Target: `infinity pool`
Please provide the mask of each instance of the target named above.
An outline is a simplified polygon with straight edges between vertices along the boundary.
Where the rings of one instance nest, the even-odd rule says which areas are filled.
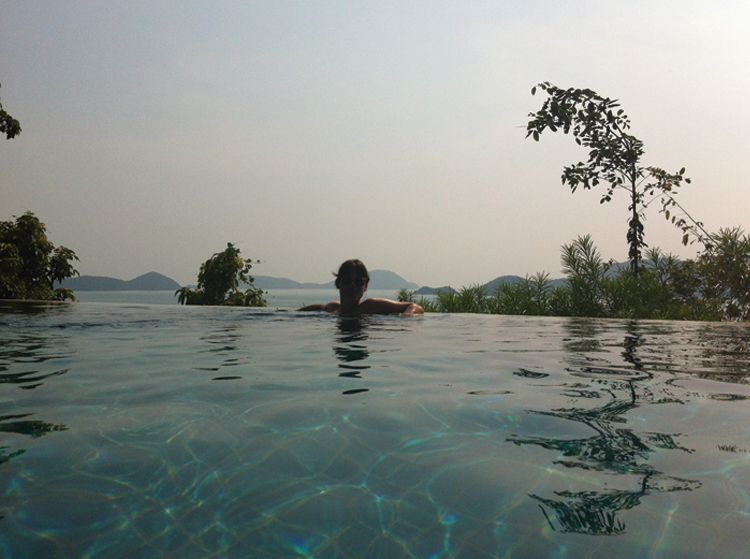
[[[744,325],[463,315],[345,319],[326,314],[238,309],[92,303],[42,304],[0,302],[0,556],[11,558],[440,558],[747,557],[750,549],[750,329]]]

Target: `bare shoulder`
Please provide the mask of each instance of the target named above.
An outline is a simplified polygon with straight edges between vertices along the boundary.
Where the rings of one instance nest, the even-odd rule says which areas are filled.
[[[361,314],[423,314],[424,310],[418,304],[407,302],[401,302],[380,298],[368,298],[360,303],[358,309]]]

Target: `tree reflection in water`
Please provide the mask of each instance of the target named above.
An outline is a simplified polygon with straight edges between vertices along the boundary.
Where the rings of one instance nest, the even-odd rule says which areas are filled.
[[[367,326],[368,317],[339,317],[337,324],[338,329],[335,339],[337,344],[333,348],[336,357],[340,362],[338,367],[344,371],[338,373],[342,377],[361,379],[361,374],[371,366],[360,363],[369,357],[370,353],[364,342],[368,339]],[[352,394],[370,390],[365,388],[346,390],[343,394]]]
[[[27,391],[34,390],[42,386],[48,381],[68,373],[70,369],[49,370],[46,362],[69,358],[75,353],[69,347],[70,334],[63,328],[51,331],[37,330],[17,326],[7,330],[8,334],[0,339],[0,390],[9,403],[15,400],[12,390],[17,389]],[[49,433],[65,431],[69,428],[63,424],[55,424],[36,419],[27,419],[34,415],[34,411],[0,415],[0,436],[4,439],[6,434],[26,435],[36,439]],[[8,301],[2,304],[12,309],[12,314],[7,314],[3,317],[9,321],[17,316],[24,318],[28,316],[42,315],[63,316],[70,311],[69,305],[17,302]],[[0,444],[0,466],[27,452],[24,448],[12,450],[10,445]],[[5,409],[13,407],[4,405]]]
[[[695,343],[700,349],[701,370],[696,373],[698,377],[707,379],[739,384],[748,384],[750,377],[750,330],[746,327],[746,323],[724,323],[705,325]]]
[[[556,438],[511,436],[508,440],[518,445],[536,445],[559,453],[565,458],[552,462],[560,466],[639,477],[637,490],[579,491],[554,491],[556,498],[545,498],[538,495],[530,495],[539,505],[549,526],[554,530],[595,535],[612,535],[625,533],[625,524],[616,516],[619,511],[631,509],[639,504],[642,496],[664,492],[694,490],[701,486],[700,482],[665,475],[646,462],[656,449],[680,450],[689,453],[694,451],[678,444],[674,438],[679,435],[660,433],[638,433],[624,426],[627,422],[626,414],[643,404],[656,403],[652,392],[647,384],[654,376],[643,367],[637,352],[643,342],[638,323],[633,322],[628,327],[621,354],[628,368],[583,367],[567,369],[575,376],[587,377],[602,386],[596,398],[603,392],[613,398],[604,405],[588,409],[575,407],[544,411],[527,411],[533,414],[555,417],[584,424],[597,434],[587,438],[562,440]],[[576,341],[576,348],[599,346],[594,342],[590,343]],[[591,398],[590,391],[577,391],[575,395]],[[590,335],[591,329],[583,329]]]

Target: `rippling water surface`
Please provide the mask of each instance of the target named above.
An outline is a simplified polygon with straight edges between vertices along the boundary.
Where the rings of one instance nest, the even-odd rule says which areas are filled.
[[[126,304],[0,304],[0,556],[16,558],[299,557],[334,558],[632,557],[746,557],[750,546],[750,411],[750,330],[744,325],[463,315],[345,319],[327,314]]]

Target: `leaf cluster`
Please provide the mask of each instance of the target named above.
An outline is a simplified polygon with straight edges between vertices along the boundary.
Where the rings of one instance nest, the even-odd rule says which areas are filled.
[[[546,81],[531,89],[534,95],[537,88],[549,94],[540,111],[528,115],[531,119],[527,124],[527,137],[532,136],[536,142],[545,130],[556,132],[561,129],[565,134],[572,133],[577,144],[589,149],[587,161],[573,164],[563,169],[562,184],[568,184],[573,192],[580,186],[587,190],[602,183],[608,184],[607,191],[602,198],[601,203],[611,200],[614,189],[636,180],[639,170],[637,166],[644,152],[642,141],[626,132],[630,127],[630,121],[617,100],[603,97],[589,89],[561,89]]]
[[[230,242],[225,250],[215,254],[201,265],[198,276],[197,290],[185,286],[175,292],[180,304],[195,305],[216,305],[265,307],[267,303],[264,298],[262,290],[253,286],[254,279],[249,275],[252,260],[241,258],[241,251]],[[239,287],[241,283],[251,285],[244,291],[240,291]]]
[[[5,134],[7,139],[11,139],[18,135],[21,131],[21,129],[19,121],[15,119],[2,108],[2,104],[0,102],[0,134]]]
[[[45,225],[31,212],[27,212],[13,221],[0,221],[0,299],[75,300],[72,290],[65,288],[55,288],[55,283],[78,274],[72,263],[79,260],[74,251],[63,246],[56,247],[47,237]]]
[[[701,254],[696,265],[698,274],[702,281],[699,288],[706,297],[712,297],[720,301],[725,317],[732,320],[750,321],[750,235],[745,234],[741,227],[725,228],[710,236],[711,245]]]
[[[630,201],[627,237],[629,256],[634,273],[638,274],[643,250],[647,246],[644,237],[645,208],[651,203],[645,199],[657,194],[666,218],[682,231],[684,245],[689,243],[691,235],[704,243],[708,236],[701,223],[696,221],[677,202],[673,195],[682,182],[691,183],[683,168],[676,173],[671,174],[657,167],[641,166],[641,159],[644,154],[643,142],[628,131],[632,124],[617,100],[601,96],[589,89],[559,88],[548,82],[542,82],[531,90],[533,96],[538,89],[548,94],[540,110],[529,114],[526,137],[532,136],[537,142],[545,131],[572,133],[577,144],[588,149],[588,159],[565,167],[561,179],[574,192],[579,188],[590,189],[603,183],[606,187],[599,203],[610,202],[616,189],[628,190]],[[680,209],[681,215],[674,215],[674,209]]]

